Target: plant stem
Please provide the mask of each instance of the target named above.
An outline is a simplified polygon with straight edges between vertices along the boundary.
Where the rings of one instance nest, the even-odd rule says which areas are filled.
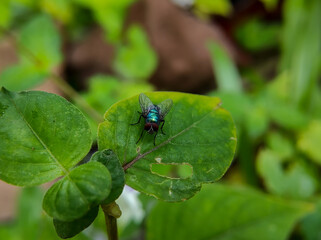
[[[114,202],[107,205],[101,205],[102,209],[104,213],[106,226],[107,230],[108,240],[118,240],[118,239],[117,218],[120,217],[121,213],[121,212],[118,205]]]
[[[108,239],[109,240],[118,240],[117,223],[117,219],[114,217],[107,214],[105,214],[105,220],[107,229]]]

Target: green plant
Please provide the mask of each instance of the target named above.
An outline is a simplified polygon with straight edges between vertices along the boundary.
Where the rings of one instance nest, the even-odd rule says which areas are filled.
[[[116,103],[105,113],[105,121],[100,124],[98,135],[99,152],[93,155],[88,163],[77,165],[89,151],[91,144],[91,135],[88,123],[79,110],[62,98],[55,95],[42,92],[28,92],[14,93],[2,88],[0,96],[1,109],[0,124],[1,133],[0,162],[0,178],[6,182],[20,186],[38,185],[62,177],[45,194],[42,207],[53,219],[58,235],[64,238],[74,236],[91,224],[98,212],[98,205],[101,205],[106,217],[107,228],[110,239],[117,239],[117,231],[115,219],[120,216],[120,211],[114,202],[121,194],[125,179],[127,184],[137,190],[166,201],[180,201],[188,199],[200,190],[202,184],[216,181],[224,174],[231,163],[236,145],[235,127],[229,114],[220,107],[220,99],[180,93],[149,93],[153,102],[159,102],[163,99],[170,98],[174,101],[173,110],[167,115],[168,123],[164,130],[169,134],[158,136],[159,145],[153,147],[153,142],[148,135],[137,146],[135,143],[142,126],[134,126],[130,125],[137,116],[136,112],[139,108],[137,96]],[[168,165],[176,165],[187,164],[193,170],[193,174],[185,178],[161,175],[151,169],[153,164]]]
[[[320,69],[321,30],[319,26],[321,6],[320,1],[287,0],[284,5],[274,0],[261,0],[269,10],[283,5],[283,20],[250,15],[232,34],[254,59],[250,66],[238,68],[223,48],[214,42],[207,45],[212,58],[217,88],[208,97],[166,92],[152,93],[153,87],[147,83],[157,64],[157,58],[142,28],[136,24],[123,28],[128,7],[135,1],[129,0],[85,1],[9,0],[0,5],[0,24],[3,38],[10,38],[18,52],[19,62],[0,73],[0,86],[16,91],[29,89],[49,78],[60,87],[67,98],[83,112],[91,126],[91,132],[83,116],[75,107],[58,96],[33,91],[17,93],[2,90],[0,112],[0,177],[16,185],[39,184],[57,178],[61,178],[45,195],[42,206],[51,216],[41,213],[42,194],[36,189],[25,189],[20,200],[19,213],[28,216],[29,222],[19,215],[15,222],[0,225],[0,239],[57,239],[50,219],[54,218],[55,231],[62,237],[72,237],[91,224],[90,228],[75,236],[76,239],[94,239],[88,233],[105,227],[105,221],[111,238],[115,238],[116,218],[120,216],[120,210],[114,202],[119,203],[125,182],[140,192],[139,200],[145,211],[143,222],[131,222],[119,231],[124,239],[146,234],[147,240],[166,239],[258,239],[294,239],[315,240],[320,236],[321,213],[320,209],[321,113]],[[61,52],[61,36],[53,20],[58,21],[68,41],[79,41],[92,24],[100,25],[104,31],[106,41],[113,45],[115,52],[110,75],[97,75],[89,78],[88,89],[80,93],[72,89],[56,72],[65,57]],[[167,98],[173,99],[174,107],[166,118],[165,135],[159,134],[154,148],[153,137],[147,134],[139,144],[135,144],[144,125],[129,126],[137,120],[139,107],[137,94],[145,91],[156,104]],[[230,15],[234,5],[227,1],[203,1],[194,1],[194,12],[211,24],[210,14]],[[220,184],[205,184],[219,179],[230,165],[235,143],[232,137],[230,146],[220,139],[237,135],[238,141],[234,162]],[[41,144],[34,146],[39,140],[49,145],[59,156],[60,165],[53,163]],[[30,136],[21,116],[12,106],[13,101],[35,132],[42,134],[40,139]],[[218,97],[222,100],[223,107],[230,111],[236,126],[236,135],[230,118],[218,105]],[[98,152],[88,152],[92,144],[90,139],[97,139]],[[202,121],[197,121],[202,114],[208,116]],[[149,196],[176,203],[165,203]],[[43,235],[46,231],[37,231],[48,227],[48,235]],[[123,216],[130,210],[122,207]],[[221,123],[231,124],[226,129]],[[80,196],[77,188],[85,193]],[[96,188],[88,187],[94,182]],[[59,128],[62,134],[54,133]],[[194,198],[184,201],[199,192]],[[204,143],[211,140],[211,146]],[[207,163],[201,159],[211,159]]]
[[[307,211],[296,220],[297,228],[291,232],[296,237],[303,239],[317,239],[318,229],[320,221],[319,196],[320,192],[319,155],[320,134],[320,100],[320,89],[316,82],[320,75],[320,57],[321,44],[320,46],[321,32],[314,23],[320,20],[320,15],[307,9],[321,9],[320,1],[312,1],[307,4],[302,1],[287,1],[284,7],[285,19],[281,40],[283,44],[279,71],[276,77],[268,82],[263,78],[245,71],[241,74],[224,49],[213,43],[209,45],[218,85],[218,89],[209,95],[221,97],[224,107],[230,111],[236,123],[239,139],[239,144],[236,156],[237,168],[236,167],[237,182],[245,182],[257,188],[261,188],[272,195],[287,198],[287,204],[295,203],[299,200],[308,204],[312,203],[311,214]],[[236,32],[242,36],[241,42],[251,45],[252,37],[240,32]],[[290,234],[272,238],[266,230],[265,239],[289,239]],[[298,24],[302,24],[306,26],[303,34],[297,30]],[[256,50],[266,48],[264,41],[260,41],[261,46],[256,45]],[[256,32],[269,33],[257,24]],[[278,224],[290,224],[291,219],[284,219]],[[259,234],[259,227],[253,231],[255,235]],[[254,239],[254,236],[245,235],[247,239]],[[300,211],[298,204],[295,211]],[[243,86],[247,84],[247,92]],[[252,73],[258,69],[251,69]],[[231,176],[231,182],[235,181]],[[245,83],[242,87],[241,82]]]

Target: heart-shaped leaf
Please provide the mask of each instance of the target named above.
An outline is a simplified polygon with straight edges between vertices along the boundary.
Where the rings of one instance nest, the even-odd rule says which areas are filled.
[[[67,174],[74,165],[80,161],[88,152],[91,146],[91,135],[88,123],[81,112],[70,103],[63,98],[53,94],[35,91],[16,93],[9,92],[3,88],[0,93],[0,179],[12,184],[22,186],[27,186],[41,184]]]
[[[109,171],[111,175],[112,183],[111,191],[107,199],[104,200],[102,204],[108,204],[116,200],[121,194],[123,190],[125,183],[125,174],[123,169],[116,154],[111,150],[110,149],[106,149],[106,150],[96,152],[92,157],[90,161],[93,162],[99,162],[106,166],[106,167]]]
[[[43,209],[53,218],[63,221],[73,221],[85,215],[91,207],[98,205],[107,197],[110,192],[111,186],[111,177],[109,171],[100,162],[89,162],[73,169],[71,172],[62,179],[55,183],[47,192],[43,201]]]
[[[53,218],[53,222],[57,233],[59,237],[64,238],[62,239],[70,238],[76,235],[82,231],[86,228],[94,221],[98,214],[99,206],[96,206],[89,210],[87,214],[80,218],[70,222],[61,221]]]
[[[231,164],[236,146],[235,126],[229,113],[220,107],[220,99],[211,97],[189,94],[169,92],[156,92],[147,94],[154,104],[158,104],[164,100],[169,98],[173,100],[173,107],[165,118],[166,122],[163,129],[166,135],[159,132],[156,138],[156,147],[153,142],[153,136],[146,133],[140,142],[136,143],[144,127],[144,122],[134,126],[129,124],[137,122],[140,114],[136,112],[140,109],[137,96],[121,101],[112,106],[105,114],[105,121],[99,125],[98,139],[99,149],[113,149],[126,171],[126,183],[137,190],[167,201],[181,201],[191,197],[200,190],[201,184],[213,182],[221,178]],[[165,176],[156,173],[150,168],[155,164],[189,165],[192,169],[192,176],[184,178]]]

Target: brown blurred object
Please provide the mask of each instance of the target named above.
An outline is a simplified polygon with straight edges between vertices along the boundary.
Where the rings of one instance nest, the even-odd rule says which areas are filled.
[[[187,92],[205,92],[214,87],[214,79],[210,56],[206,44],[211,40],[221,44],[237,62],[240,58],[240,54],[225,35],[218,25],[214,23],[208,24],[201,21],[187,12],[167,0],[142,0],[134,4],[130,11],[128,19],[129,24],[136,22],[142,25],[147,32],[151,43],[158,55],[159,59],[159,65],[151,80],[152,83],[159,89],[180,91]]]
[[[69,81],[76,87],[82,88],[86,87],[85,82],[93,75],[100,73],[106,73],[104,74],[112,73],[112,62],[114,55],[114,50],[112,46],[105,41],[104,33],[102,29],[98,27],[94,27],[86,36],[83,40],[75,44],[66,44],[65,48],[66,60],[66,66],[65,73]]]
[[[50,80],[45,80],[44,82],[37,86],[32,89],[33,90],[43,91],[47,92],[52,93],[63,96],[64,95],[61,90],[57,87],[55,83],[54,83]]]
[[[16,53],[16,51],[13,46],[14,45],[10,42],[9,38],[3,38],[0,42],[0,72],[4,71],[3,70],[11,65],[15,64],[18,60]]]
[[[14,218],[16,205],[16,199],[18,194],[20,190],[20,188],[12,185],[10,185],[0,180],[0,222],[5,221],[11,220]]]
[[[229,39],[225,37],[223,31],[215,24],[208,24],[199,20],[187,11],[180,8],[167,0],[140,0],[133,4],[129,10],[126,22],[126,26],[136,23],[140,24],[146,31],[151,44],[158,56],[159,60],[159,64],[150,81],[160,90],[171,90],[196,93],[205,92],[214,87],[214,79],[210,56],[205,44],[210,40],[217,42],[223,45],[233,58],[238,62],[241,56],[236,47],[232,45]],[[66,74],[69,81],[74,85],[81,85],[80,89],[86,86],[86,82],[90,76],[99,73],[103,73],[108,74],[112,73],[112,62],[114,54],[112,46],[107,43],[104,39],[104,33],[99,27],[95,27],[81,42],[74,44],[67,44],[66,51]]]

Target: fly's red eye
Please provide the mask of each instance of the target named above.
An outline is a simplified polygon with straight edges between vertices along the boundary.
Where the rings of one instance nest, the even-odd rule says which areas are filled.
[[[153,126],[154,131],[158,131],[158,125],[156,123],[152,123],[152,128]]]
[[[152,124],[150,123],[146,123],[144,127],[145,130],[147,131],[151,128]]]

